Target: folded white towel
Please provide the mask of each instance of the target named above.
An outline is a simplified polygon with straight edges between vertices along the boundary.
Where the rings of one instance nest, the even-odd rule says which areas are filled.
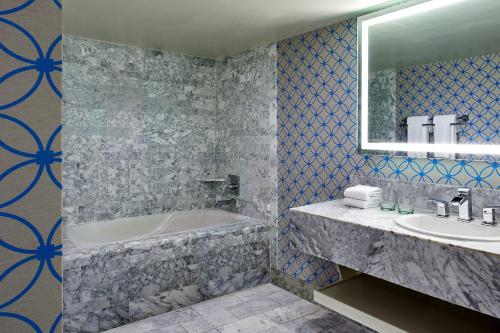
[[[380,198],[382,194],[382,189],[375,187],[364,185],[355,185],[357,186],[347,188],[344,192],[344,197],[349,198],[351,198],[359,200],[369,200],[373,198]]]
[[[425,144],[429,143],[429,126],[423,126],[424,124],[428,124],[430,119],[429,116],[411,116],[407,118],[407,142],[410,143]],[[424,158],[428,157],[426,152],[407,152],[409,157]]]
[[[360,200],[349,198],[345,198],[344,197],[343,202],[346,206],[349,206],[364,209],[378,207],[380,204],[380,199],[369,200],[369,201],[364,200]]]

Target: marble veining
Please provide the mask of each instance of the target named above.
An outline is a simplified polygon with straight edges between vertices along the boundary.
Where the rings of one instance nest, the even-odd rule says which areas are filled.
[[[65,153],[63,177],[64,190],[64,218],[66,224],[72,224],[106,220],[121,217],[140,216],[162,213],[174,210],[187,210],[213,206],[213,189],[196,181],[205,175],[215,173],[215,122],[217,67],[215,62],[183,55],[69,36],[64,37],[64,108],[63,149]]]
[[[261,47],[218,61],[204,59],[168,52],[115,44],[71,36],[64,36],[64,147],[65,155],[63,172],[64,194],[64,217],[66,225],[115,219],[121,217],[141,216],[175,211],[215,207],[215,201],[231,198],[223,190],[222,186],[199,182],[202,178],[221,177],[233,174],[241,176],[241,189],[235,212],[258,218],[269,218],[277,214],[276,183],[276,117],[276,45]]]
[[[500,272],[500,245],[496,243],[451,240],[418,234],[397,226],[392,219],[399,215],[394,212],[384,212],[377,208],[369,209],[357,209],[344,206],[341,200],[338,200],[290,209],[290,221],[293,225],[293,230],[290,234],[290,242],[297,248],[306,253],[314,255],[429,295],[490,315],[500,318],[500,285],[496,282]]]
[[[269,282],[269,258],[270,226],[265,222],[256,222],[253,218],[241,223],[166,235],[161,235],[136,241],[117,243],[91,248],[78,248],[66,240],[64,262],[64,324],[65,332],[97,332],[184,307],[236,291]]]
[[[247,216],[275,221],[277,214],[277,165],[276,142],[277,123],[276,86],[276,44],[265,47],[259,47],[224,59],[219,65],[218,70],[216,122],[216,149],[217,171],[220,175],[233,174],[240,175],[241,188],[236,212]],[[218,195],[222,198],[231,198],[231,196],[219,191]]]
[[[306,301],[276,286],[270,284],[266,284],[258,287],[237,292],[201,303],[108,331],[110,333],[142,333],[165,332],[200,333],[255,333],[259,332],[268,333],[310,333],[331,332],[368,333],[373,331],[354,322],[332,311],[325,309],[318,305]]]

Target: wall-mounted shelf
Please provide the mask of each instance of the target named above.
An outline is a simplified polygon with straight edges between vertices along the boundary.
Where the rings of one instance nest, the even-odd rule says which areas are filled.
[[[328,288],[318,291],[314,291],[314,301],[362,324],[378,332],[389,332],[393,333],[406,332],[424,332],[428,333],[439,332],[467,333],[472,332],[500,332],[500,319],[492,317],[470,310],[452,304],[367,275],[361,274]]]

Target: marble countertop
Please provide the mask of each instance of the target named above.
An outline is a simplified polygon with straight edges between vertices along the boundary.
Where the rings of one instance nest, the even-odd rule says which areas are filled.
[[[335,222],[349,223],[369,228],[385,231],[417,238],[445,245],[457,247],[491,254],[500,255],[500,242],[489,242],[467,241],[437,237],[419,233],[401,227],[394,222],[395,217],[402,216],[396,212],[383,211],[378,208],[361,209],[345,206],[342,200],[334,200],[290,209],[295,212],[303,213],[330,219]],[[475,218],[471,223],[480,225],[481,221],[479,218]],[[456,221],[456,216],[451,216],[445,219]],[[426,211],[419,211],[416,213],[432,214],[432,212]],[[484,228],[500,228],[500,226],[489,227]]]

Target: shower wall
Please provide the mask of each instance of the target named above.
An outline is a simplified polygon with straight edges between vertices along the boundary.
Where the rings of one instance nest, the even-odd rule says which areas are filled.
[[[72,224],[130,216],[142,216],[174,210],[186,210],[213,206],[214,190],[197,181],[206,174],[215,172],[215,123],[217,68],[216,61],[68,36],[64,37],[64,76],[63,80],[64,110],[63,150],[65,155],[63,176],[64,188],[64,211],[65,223]]]
[[[217,200],[237,199],[235,211],[251,217],[269,219],[277,214],[276,183],[276,74],[276,46],[261,47],[218,61],[70,36],[64,36],[64,113],[63,146],[65,157],[63,170],[65,224],[73,224],[174,211],[214,207]],[[240,196],[234,197],[225,192],[223,186],[199,182],[209,176],[226,177],[229,173],[241,176]]]
[[[243,52],[235,56],[229,57],[219,64],[220,76],[218,82],[217,96],[218,104],[216,115],[216,152],[218,171],[219,175],[235,174],[240,176],[241,188],[237,210],[240,214],[257,218],[270,218],[274,219],[277,215],[277,196],[276,119],[276,44],[266,47],[262,47]],[[228,198],[223,193],[220,198]]]

